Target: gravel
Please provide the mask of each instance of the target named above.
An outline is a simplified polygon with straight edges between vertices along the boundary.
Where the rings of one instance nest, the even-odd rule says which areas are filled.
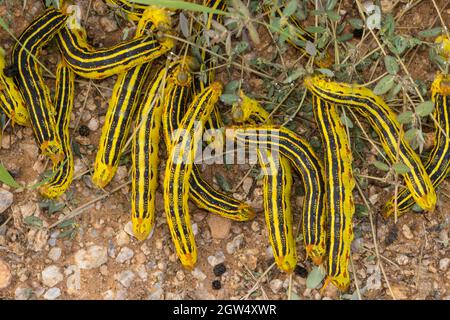
[[[8,264],[5,261],[1,260],[0,261],[0,290],[3,289],[7,288],[10,284],[11,280],[12,277],[10,268]]]
[[[129,260],[134,256],[134,251],[127,247],[123,247],[120,251],[116,258],[116,262],[121,263],[123,263]]]
[[[50,288],[44,295],[44,299],[49,300],[54,300],[58,298],[61,294],[61,290],[59,288],[53,287],[55,288]]]
[[[54,247],[49,251],[48,256],[48,258],[55,262],[58,261],[61,256],[61,249],[58,247]]]
[[[103,264],[107,262],[107,249],[104,247],[93,245],[86,250],[82,249],[75,253],[75,261],[77,265],[80,269],[92,269],[100,267]]]
[[[14,196],[12,195],[14,194],[9,191],[4,189],[0,189],[0,213],[2,213],[7,209],[10,207],[13,202]]]
[[[42,276],[42,281],[44,285],[48,287],[52,287],[61,282],[64,278],[63,274],[61,272],[59,267],[55,265],[52,265],[47,267],[43,270],[41,274]]]

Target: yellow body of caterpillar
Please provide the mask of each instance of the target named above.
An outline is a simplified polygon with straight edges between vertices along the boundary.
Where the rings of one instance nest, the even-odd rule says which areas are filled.
[[[132,216],[132,223],[134,235],[140,240],[145,240],[153,228],[155,216],[155,200],[158,183],[159,148],[161,120],[163,107],[161,96],[164,89],[164,83],[166,76],[166,71],[163,67],[156,75],[148,88],[137,114],[136,121],[137,131],[132,141],[132,200],[131,204]]]
[[[251,123],[249,124],[263,123],[270,124],[269,117],[269,113],[255,100],[248,97],[241,89],[239,96],[241,100],[237,103],[233,104],[232,111],[232,117],[234,122],[239,123]]]
[[[168,223],[177,254],[182,264],[187,268],[193,268],[197,259],[197,252],[194,237],[190,223],[190,219],[188,211],[189,186],[189,182],[192,171],[194,158],[202,135],[202,126],[206,121],[210,114],[222,91],[222,84],[215,82],[203,90],[199,95],[195,96],[182,120],[173,140],[172,146],[169,153],[164,179],[164,202],[166,215]],[[200,128],[195,125],[199,124]]]
[[[136,22],[140,20],[142,16],[144,11],[148,8],[148,5],[145,5],[128,1],[124,0],[106,0],[106,3],[107,2],[118,7],[121,11],[125,13],[129,20],[136,21]]]
[[[192,76],[189,71],[189,66],[192,62],[192,58],[186,56],[170,73],[167,82],[165,93],[165,99],[163,115],[163,126],[167,150],[171,147],[172,138],[180,123],[185,111],[189,97],[190,85],[192,81]],[[198,207],[236,221],[246,221],[255,217],[255,213],[251,207],[245,203],[237,200],[215,189],[206,181],[202,179],[200,169],[195,165],[189,182],[190,186],[189,192],[190,198]]]
[[[328,276],[326,283],[331,282],[342,290],[346,290],[350,283],[348,268],[351,244],[353,240],[352,219],[355,209],[352,193],[355,183],[352,171],[352,157],[347,134],[341,122],[335,105],[323,101],[317,97],[313,97],[313,108],[316,122],[323,141],[324,157],[326,196],[326,203],[328,214],[327,221],[329,237],[328,248]]]
[[[293,132],[287,128],[270,125],[261,125],[259,126],[237,127],[232,127],[232,138],[248,147],[254,148],[259,146],[263,146],[272,150],[278,149],[282,157],[289,159],[296,169],[301,175],[305,191],[303,209],[304,228],[306,231],[304,234],[304,243],[308,254],[316,263],[320,262],[325,253],[326,247],[326,229],[325,225],[326,221],[325,204],[325,189],[322,164],[308,143]]]
[[[65,192],[72,182],[74,169],[74,163],[73,154],[69,134],[69,126],[74,100],[74,74],[69,67],[68,68],[62,58],[57,68],[56,77],[56,87],[54,100],[54,104],[56,112],[56,124],[60,141],[61,141],[64,158],[60,163],[53,165],[53,171],[51,179],[40,188],[40,193],[45,197],[50,198],[54,198],[58,197]]]
[[[425,164],[425,168],[430,177],[434,187],[437,188],[450,172],[450,96],[450,76],[438,73],[431,87],[433,101],[435,106],[434,113],[434,117],[439,124],[435,129],[435,135],[434,146],[429,154]],[[405,213],[413,206],[415,202],[409,190],[404,188],[399,191],[396,199],[392,197],[386,205],[384,211],[384,216],[390,216],[397,212],[397,215],[400,216]]]
[[[171,39],[166,37],[157,39],[151,35],[146,35],[142,32],[139,37],[121,43],[109,48],[95,48],[88,44],[85,30],[81,27],[79,13],[80,9],[76,6],[66,6],[66,11],[72,14],[67,24],[58,34],[58,43],[69,66],[81,77],[93,79],[102,79],[117,74],[121,74],[134,67],[151,61],[166,53],[173,48],[175,42]],[[145,21],[151,21],[156,29],[163,31],[170,30],[171,26],[171,21],[167,12],[163,9],[149,7],[143,14],[142,19]]]
[[[102,188],[108,184],[116,173],[125,142],[126,142],[134,114],[140,97],[141,91],[151,67],[151,63],[145,63],[132,68],[126,72],[118,75],[116,82],[114,86],[108,109],[105,118],[105,123],[102,129],[102,134],[99,143],[99,149],[97,153],[94,168],[94,173],[92,179],[95,184]],[[140,37],[144,33],[146,28],[152,21],[144,16],[140,21],[136,33],[136,37]]]
[[[274,157],[271,151],[266,149],[258,149],[258,157],[260,165],[264,174],[263,183],[264,207],[265,216],[269,239],[274,255],[275,261],[280,269],[290,273],[295,269],[297,261],[296,248],[293,231],[291,206],[292,178],[290,163],[287,159],[278,155]]]
[[[432,183],[419,157],[410,146],[403,138],[403,133],[397,120],[396,115],[382,99],[374,94],[371,90],[363,87],[357,87],[342,83],[333,82],[319,76],[305,78],[305,85],[312,93],[327,102],[344,105],[355,108],[355,110],[367,119],[379,137],[383,148],[392,163],[399,161],[404,163],[410,171],[403,175],[406,185],[411,192],[416,202],[425,210],[433,210],[436,202],[436,194]]]
[[[18,72],[16,76],[16,80],[21,92],[29,113],[31,123],[39,146],[43,154],[48,156],[52,159],[53,163],[58,163],[62,158],[62,147],[57,134],[55,116],[55,110],[50,95],[50,91],[44,81],[41,68],[36,60],[39,55],[41,48],[49,42],[53,37],[64,25],[68,17],[54,8],[49,8],[40,16],[33,21],[22,33],[12,52],[12,61]]]
[[[11,119],[12,125],[17,124],[24,126],[30,126],[30,121],[28,112],[24,101],[21,93],[19,89],[14,82],[14,80],[6,75],[5,76],[4,70],[6,65],[5,60],[5,54],[4,50],[0,47],[0,109]]]
[[[448,36],[443,35],[436,38],[435,43],[439,45],[438,50],[437,50],[439,55],[448,60],[450,60],[450,37]]]

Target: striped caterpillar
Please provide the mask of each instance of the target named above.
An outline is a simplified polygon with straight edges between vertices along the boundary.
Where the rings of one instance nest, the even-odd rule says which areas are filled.
[[[197,251],[188,213],[189,182],[193,166],[193,158],[197,151],[202,132],[195,124],[199,124],[201,129],[209,116],[222,91],[222,86],[219,82],[214,82],[199,94],[194,97],[185,114],[174,137],[169,153],[164,178],[164,203],[167,220],[177,254],[182,264],[188,269],[192,269],[196,262],[197,258]]]
[[[48,156],[52,159],[53,163],[58,163],[62,157],[62,147],[57,134],[55,119],[55,110],[50,95],[50,91],[44,81],[41,68],[36,60],[42,47],[48,43],[52,38],[63,26],[68,17],[53,8],[49,8],[40,16],[33,21],[22,33],[13,49],[12,55],[13,65],[17,67],[18,71],[16,76],[16,80],[28,109],[29,114],[33,129],[39,146],[43,154]]]
[[[88,44],[85,30],[81,27],[79,14],[79,7],[75,6],[66,6],[65,11],[72,14],[67,24],[58,34],[58,43],[67,63],[73,70],[78,75],[85,78],[96,79],[103,79],[110,76],[123,73],[132,68],[142,64],[147,63],[161,56],[173,48],[175,42],[171,39],[166,37],[155,37],[142,34],[138,37],[118,44],[109,48],[95,48]],[[171,22],[168,13],[164,10],[151,7],[144,15],[144,20],[149,20],[154,24],[155,28],[161,31],[169,30],[171,26]]]
[[[303,207],[304,229],[304,241],[307,253],[316,263],[320,262],[325,252],[326,248],[325,225],[326,221],[325,210],[325,190],[322,164],[308,143],[301,138],[296,134],[287,128],[270,125],[259,125],[261,126],[237,127],[232,127],[230,131],[227,129],[227,135],[247,147],[259,147],[263,146],[271,149],[272,153],[274,149],[278,149],[282,157],[286,157],[293,164],[295,168],[301,175],[305,191]]]
[[[355,183],[351,167],[352,157],[347,135],[338,115],[335,105],[322,101],[320,98],[313,96],[313,108],[316,122],[322,138],[324,149],[325,159],[324,164],[325,170],[326,200],[328,215],[327,229],[329,233],[328,254],[328,276],[324,288],[328,282],[333,282],[340,290],[346,290],[350,283],[348,267],[351,243],[353,239],[352,223],[352,219],[355,209],[352,193]]]
[[[115,83],[105,119],[105,123],[102,129],[102,134],[99,143],[99,149],[97,153],[94,168],[94,173],[92,179],[95,184],[102,188],[108,184],[116,173],[120,159],[129,131],[134,113],[140,97],[141,91],[151,67],[151,63],[145,63],[132,68],[124,73],[119,74]],[[152,21],[148,16],[144,15],[140,21],[135,36],[139,37],[144,33],[146,28]],[[150,13],[151,9],[145,12]]]
[[[291,198],[292,179],[291,166],[289,162],[285,157],[272,154],[270,150],[264,149],[262,150],[258,149],[258,160],[264,175],[263,180],[264,210],[265,214],[266,226],[268,233],[275,260],[280,269],[287,272],[292,272],[296,265],[297,260],[295,240],[293,233],[292,221]],[[241,90],[239,95],[240,97],[240,102],[233,105],[232,113],[234,122],[243,123],[247,122],[252,124],[265,123],[270,124],[269,113],[255,100],[250,98]]]
[[[435,43],[439,45],[438,50],[439,55],[448,60],[449,58],[450,60],[450,37],[442,35],[436,38]]]
[[[246,221],[251,219],[256,215],[250,206],[227,195],[215,189],[206,181],[202,179],[200,170],[197,165],[194,165],[192,174],[189,183],[189,190],[190,198],[198,207],[236,221]],[[189,65],[193,62],[193,58],[185,57],[182,62],[175,67],[168,78],[165,93],[165,99],[163,115],[163,126],[167,150],[170,149],[172,139],[182,119],[189,96],[189,87],[192,81],[192,76],[189,71]]]
[[[29,126],[30,122],[29,115],[23,98],[21,93],[19,89],[14,82],[14,80],[6,75],[5,76],[4,70],[6,65],[5,60],[5,54],[4,50],[0,47],[0,109],[11,119],[12,125],[17,124],[24,126]]]
[[[106,2],[118,7],[121,11],[125,13],[129,20],[136,21],[136,22],[140,20],[141,19],[144,12],[148,7],[148,5],[144,5],[124,0],[106,0]]]
[[[132,216],[132,223],[134,235],[140,240],[145,240],[154,226],[156,189],[158,185],[158,175],[160,131],[163,107],[160,90],[164,90],[164,84],[166,77],[166,69],[162,68],[156,75],[148,88],[137,114],[136,121],[137,131],[132,140],[132,200],[131,204]]]
[[[432,99],[435,105],[434,116],[440,127],[436,126],[435,133],[435,141],[432,149],[424,166],[435,188],[437,188],[450,171],[450,108],[449,104],[450,86],[450,76],[438,73],[431,87],[432,95]],[[391,198],[384,208],[385,217],[393,215],[396,211],[399,216],[407,212],[415,203],[410,191],[404,188],[398,192],[397,199]]]
[[[405,180],[406,185],[411,192],[416,202],[425,210],[432,210],[436,202],[436,194],[430,178],[417,154],[413,151],[409,144],[405,141],[395,114],[380,97],[376,96],[371,90],[361,87],[356,87],[346,84],[329,81],[320,76],[305,78],[305,86],[316,96],[327,102],[344,105],[355,108],[355,110],[367,119],[379,137],[383,148],[393,164],[399,161],[403,162],[410,171],[403,175]]]
[[[56,124],[59,138],[62,145],[62,151],[64,155],[64,159],[59,163],[53,166],[53,174],[50,180],[40,188],[40,193],[47,198],[56,198],[65,192],[72,182],[74,169],[73,153],[69,135],[69,126],[74,100],[74,74],[61,58],[57,68],[56,77],[56,88],[55,92],[54,103],[56,114]]]

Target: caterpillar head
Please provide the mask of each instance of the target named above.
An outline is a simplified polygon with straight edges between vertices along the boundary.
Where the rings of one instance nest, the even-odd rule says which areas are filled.
[[[449,58],[450,60],[450,37],[442,35],[436,38],[435,43],[438,44],[438,48],[437,50],[439,55],[448,60]]]
[[[117,170],[117,167],[103,163],[104,162],[96,162],[92,179],[93,183],[99,187],[99,188],[103,188],[111,181]]]
[[[132,227],[133,233],[136,238],[141,241],[143,241],[148,238],[150,234],[154,229],[154,219],[136,218],[133,214],[132,219]]]

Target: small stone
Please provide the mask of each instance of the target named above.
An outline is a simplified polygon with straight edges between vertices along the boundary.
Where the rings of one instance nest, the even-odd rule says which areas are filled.
[[[251,227],[252,231],[256,232],[260,231],[260,227],[258,222],[257,221],[253,221],[251,225]]]
[[[414,236],[411,230],[408,225],[404,224],[402,227],[402,231],[404,236],[409,240],[411,240],[415,237]]]
[[[239,234],[241,235],[236,236],[232,241],[227,243],[226,248],[228,254],[233,254],[243,245],[244,241],[244,234]]]
[[[218,277],[219,277],[225,273],[226,271],[226,266],[222,263],[220,263],[215,266],[214,265],[213,271],[214,275]]]
[[[448,258],[444,258],[439,261],[439,268],[440,270],[446,272],[448,268],[450,263],[450,259]]]
[[[54,262],[58,261],[61,256],[61,249],[58,247],[54,247],[49,251],[48,256],[48,258],[54,261]]]
[[[409,259],[406,255],[402,254],[399,254],[396,259],[398,264],[402,266],[407,265],[409,263]]]
[[[14,199],[13,193],[12,193],[9,191],[4,189],[0,189],[0,213],[2,213],[7,209],[10,207],[13,202],[13,197]]]
[[[107,17],[101,17],[100,20],[100,25],[104,28],[102,29],[108,33],[116,31],[118,28],[117,23],[111,19],[110,19]]]
[[[107,262],[107,249],[104,247],[93,245],[86,250],[82,249],[75,253],[75,261],[80,269],[91,269],[96,268]]]
[[[212,283],[212,288],[215,290],[220,290],[222,286],[220,280],[214,280]]]
[[[214,267],[215,266],[224,262],[225,260],[225,256],[223,252],[221,250],[214,255],[208,256],[208,258],[207,259],[209,264]]]
[[[122,272],[117,276],[116,275],[116,280],[120,282],[124,287],[129,287],[134,279],[135,278],[135,274],[131,271],[130,270],[126,270]]]
[[[125,261],[130,260],[134,255],[134,251],[127,247],[123,247],[120,251],[116,258],[116,262],[120,263],[124,263]]]
[[[162,300],[164,293],[164,292],[161,288],[157,288],[149,295],[148,300]]]
[[[15,299],[18,300],[27,300],[31,298],[33,292],[31,288],[27,288],[18,287],[15,291]]]
[[[125,225],[124,227],[124,231],[130,236],[134,237],[133,229],[132,225],[132,221],[128,221]]]
[[[108,290],[102,293],[103,299],[104,300],[113,300],[115,296],[114,291],[112,290]]]
[[[140,265],[136,267],[136,271],[139,277],[140,278],[144,281],[147,281],[148,275],[148,274],[144,265]]]
[[[198,225],[197,223],[193,223],[192,226],[192,231],[195,237],[198,233]]]
[[[122,246],[129,244],[130,240],[128,235],[124,230],[120,230],[117,235],[116,237],[116,241],[117,245],[121,247]]]
[[[100,268],[100,272],[103,276],[107,276],[109,272],[108,273],[108,269],[106,265],[102,265]]]
[[[96,131],[99,127],[99,123],[97,119],[95,118],[91,118],[88,123],[87,126],[91,131]]]
[[[66,283],[67,289],[67,293],[72,295],[78,293],[81,288],[81,278],[80,271],[77,267],[77,269],[72,276],[71,274],[67,279]]]
[[[150,249],[146,243],[144,243],[140,248],[141,250],[144,254],[145,255],[147,256],[150,255],[151,252]]]
[[[10,268],[8,264],[2,260],[0,260],[0,290],[3,289],[7,288],[10,284],[12,276],[11,273]]]
[[[54,300],[60,296],[61,294],[61,290],[59,288],[55,287],[54,288],[50,288],[44,295],[44,299],[49,300]]]
[[[42,281],[45,286],[52,287],[54,286],[63,280],[63,275],[61,272],[59,267],[55,265],[52,265],[47,267],[41,272],[42,277]]]
[[[251,177],[247,177],[243,180],[242,184],[242,188],[245,194],[247,195],[249,192],[253,184],[253,179]]]
[[[90,133],[90,129],[85,125],[80,125],[80,128],[79,126],[78,131],[79,135],[83,137],[87,137]]]
[[[269,285],[271,289],[275,294],[279,292],[283,286],[283,281],[279,279],[274,279],[270,281]]]
[[[113,179],[117,182],[123,182],[128,176],[128,171],[126,166],[119,166],[115,175]]]
[[[200,281],[202,281],[206,279],[207,277],[204,273],[197,268],[196,268],[191,272],[193,276],[193,277]]]
[[[215,239],[225,239],[229,235],[231,226],[231,220],[223,218],[223,217],[216,215],[212,215],[208,216],[207,221],[211,231],[211,236]]]

